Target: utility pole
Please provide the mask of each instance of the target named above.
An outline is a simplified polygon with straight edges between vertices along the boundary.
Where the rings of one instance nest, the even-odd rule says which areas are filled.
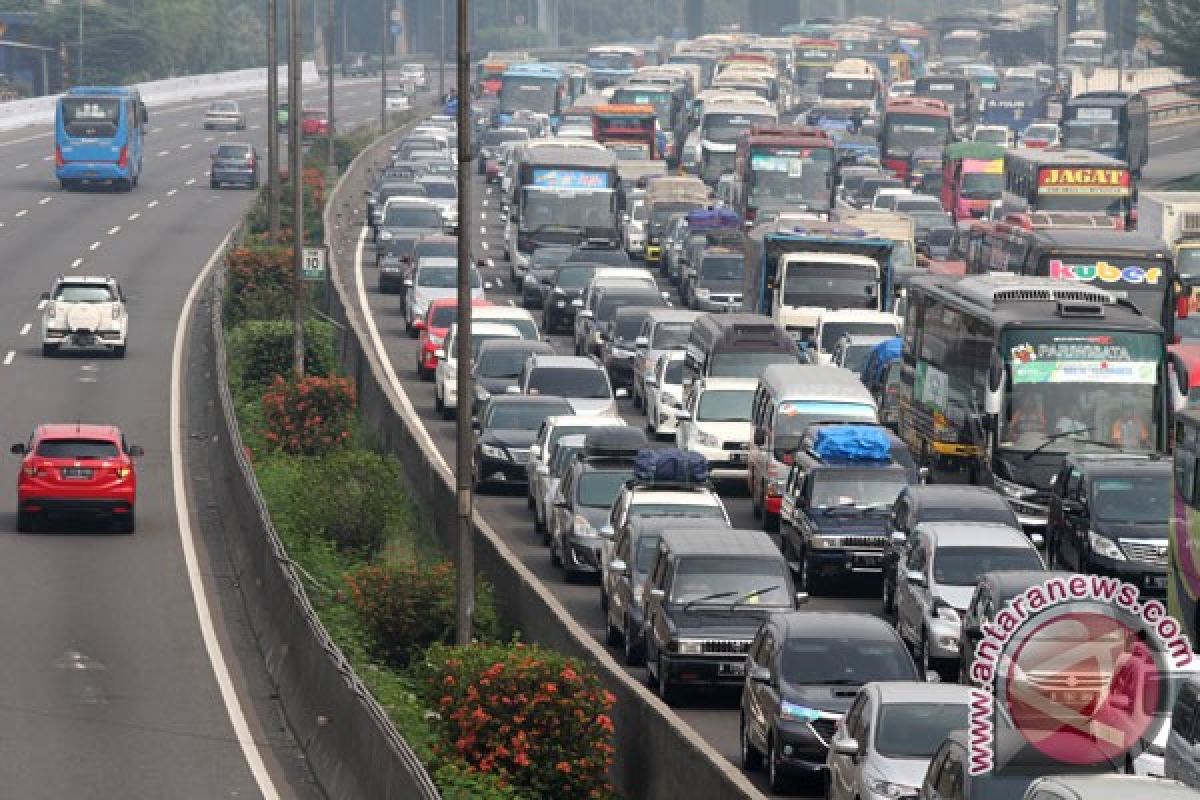
[[[300,21],[299,4],[301,0],[288,0],[290,42],[288,76],[290,89],[289,94],[289,177],[291,184],[293,208],[293,269],[294,273],[293,312],[293,367],[296,379],[305,375],[305,351],[304,330],[307,296],[307,290],[303,274],[304,227],[303,222],[303,149],[301,119],[303,115],[301,54],[302,46],[302,31]]]
[[[388,127],[386,98],[387,92],[387,55],[390,23],[389,0],[381,0],[382,18],[380,45],[380,68],[381,82],[380,105],[380,117],[381,133],[386,133]]]
[[[335,82],[334,75],[335,27],[334,0],[327,0],[327,34],[325,38],[328,73],[327,94],[328,134],[327,139],[328,149],[327,166],[336,174],[337,166],[335,158]],[[343,52],[343,62],[346,57]]]
[[[438,95],[440,102],[445,96],[446,46],[446,0],[440,0],[440,32],[438,58],[439,58]]]
[[[280,141],[278,119],[279,111],[278,58],[277,0],[268,0],[267,40],[268,82],[268,218],[270,242],[278,243],[280,235],[280,203],[279,156]]]
[[[472,638],[475,601],[474,586],[473,497],[471,475],[474,433],[470,398],[474,397],[471,372],[472,354],[471,336],[472,322],[471,280],[473,271],[471,224],[460,223],[457,242],[458,309],[456,341],[458,362],[457,377],[460,401],[456,409],[456,466],[455,470],[457,513],[456,628],[456,644],[469,644]],[[470,202],[471,175],[470,58],[468,30],[469,0],[457,0],[456,73],[458,99],[456,113],[458,133],[458,211],[460,221],[470,222],[472,212]]]
[[[84,0],[79,0],[78,25],[78,73],[76,85],[83,85],[84,77]]]

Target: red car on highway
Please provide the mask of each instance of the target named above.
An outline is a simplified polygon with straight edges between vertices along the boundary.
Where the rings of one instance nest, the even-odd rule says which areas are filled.
[[[301,124],[301,132],[303,137],[310,137],[327,136],[329,132],[329,120],[327,110],[321,109],[305,108],[302,113]]]
[[[17,527],[19,532],[31,532],[39,519],[52,515],[109,517],[120,531],[131,533],[135,531],[136,471],[133,459],[143,454],[142,448],[128,444],[120,429],[110,425],[61,423],[38,425],[26,443],[12,444],[11,453],[23,456],[17,487]]]
[[[418,376],[424,380],[430,380],[434,376],[438,360],[434,353],[443,346],[450,328],[457,320],[457,298],[441,298],[431,302],[424,320],[417,320],[415,326],[419,332],[416,369]],[[490,301],[478,299],[472,302],[472,307],[491,306]]]

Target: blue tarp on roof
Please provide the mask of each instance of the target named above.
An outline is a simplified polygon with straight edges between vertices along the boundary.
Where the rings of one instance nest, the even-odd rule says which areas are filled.
[[[687,212],[686,217],[689,230],[705,230],[723,228],[741,228],[741,219],[737,213],[727,208],[715,208],[711,209],[699,209]]]
[[[895,337],[878,343],[868,355],[862,374],[863,383],[869,387],[873,387],[879,380],[882,372],[888,364],[900,358],[902,353],[902,337]]]
[[[839,425],[822,429],[818,431],[813,444],[814,453],[824,461],[881,462],[890,462],[892,444],[887,431],[877,426],[853,425]]]

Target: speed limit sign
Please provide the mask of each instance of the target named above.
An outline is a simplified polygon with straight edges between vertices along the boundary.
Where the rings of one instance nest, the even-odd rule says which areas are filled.
[[[304,281],[322,281],[326,279],[327,270],[326,247],[305,247],[303,252],[302,275]]]

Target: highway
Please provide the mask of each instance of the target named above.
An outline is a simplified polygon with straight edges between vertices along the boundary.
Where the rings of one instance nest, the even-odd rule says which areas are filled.
[[[254,141],[265,161],[265,98],[260,94],[242,96],[251,130],[227,133],[203,130],[204,100],[151,109],[142,181],[130,193],[60,191],[54,176],[52,127],[37,126],[0,134],[0,392],[6,443],[24,442],[38,422],[113,422],[147,452],[139,461],[138,532],[128,537],[100,527],[57,526],[17,535],[12,493],[0,518],[0,602],[10,611],[0,617],[4,656],[0,677],[0,772],[5,778],[4,796],[33,799],[73,797],[118,798],[321,797],[277,709],[217,532],[196,522],[207,501],[202,486],[188,470],[173,470],[171,423],[173,350],[186,296],[211,255],[254,197],[244,190],[210,191],[206,173],[211,149],[222,140]],[[131,327],[128,354],[122,361],[95,354],[41,357],[39,296],[59,273],[116,275],[127,293]],[[338,96],[337,120],[344,127],[369,119],[379,106],[377,82],[347,81]],[[312,103],[324,106],[325,86],[305,89]],[[181,417],[180,438],[204,437]],[[9,487],[14,486],[19,458],[9,456]],[[199,378],[182,363],[181,378]]]
[[[445,460],[454,467],[454,422],[443,420],[434,410],[433,383],[419,380],[414,371],[416,342],[404,332],[403,307],[397,296],[378,293],[373,250],[363,231],[355,274],[343,276],[355,296],[364,298],[378,335],[375,347],[384,349],[399,380]],[[600,606],[597,583],[566,583],[561,571],[551,565],[548,550],[534,534],[532,513],[527,510],[523,490],[476,496],[477,506],[516,554],[540,578],[599,643],[604,641],[604,619]],[[490,295],[493,302],[520,303],[511,285],[508,262],[504,259],[503,224],[497,189],[487,186],[476,176],[472,190],[479,224],[473,232],[475,257],[489,260],[490,268],[483,271],[497,286]],[[738,693],[694,692],[676,708],[677,713],[722,755],[740,766],[738,731]],[[1152,156],[1145,173],[1148,187],[1197,169],[1195,138],[1200,123],[1193,121],[1156,129],[1152,134]],[[814,610],[845,610],[879,614],[880,604],[873,583],[848,584],[836,597],[813,597],[806,608]],[[744,484],[725,482],[719,487],[735,528],[758,528]],[[629,424],[643,426],[645,419],[626,398],[620,401],[622,414]],[[568,335],[549,337],[557,352],[572,355],[574,346]],[[763,772],[750,775],[758,787],[769,795]],[[645,668],[628,668],[630,673],[645,681]],[[616,661],[621,664],[620,648],[609,648]]]

